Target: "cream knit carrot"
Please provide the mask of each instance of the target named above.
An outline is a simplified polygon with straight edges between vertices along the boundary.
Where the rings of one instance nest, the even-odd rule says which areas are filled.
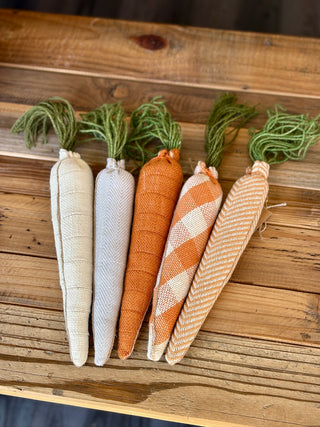
[[[249,152],[254,163],[252,169],[248,169],[246,175],[237,180],[230,191],[216,222],[185,302],[172,335],[166,355],[167,363],[174,364],[181,360],[189,348],[218,297],[231,276],[242,253],[256,228],[263,207],[268,193],[268,182],[269,164],[280,163],[288,159],[299,159],[303,158],[308,147],[319,140],[319,127],[317,119],[309,120],[305,115],[294,116],[281,112],[276,108],[274,112],[268,110],[269,118],[264,127],[260,132],[251,131],[252,136],[249,145]]]
[[[38,135],[42,133],[44,143],[46,143],[46,134],[50,125],[52,125],[60,141],[59,161],[51,168],[50,179],[51,211],[61,290],[62,290],[64,315],[70,350],[71,359],[76,366],[82,366],[87,360],[89,340],[88,322],[91,307],[92,287],[92,248],[93,226],[93,177],[91,169],[78,153],[73,151],[76,143],[77,125],[73,109],[69,102],[61,98],[56,97],[41,103],[27,111],[15,124],[11,131],[15,133],[24,130],[26,144],[29,149],[35,145]]]

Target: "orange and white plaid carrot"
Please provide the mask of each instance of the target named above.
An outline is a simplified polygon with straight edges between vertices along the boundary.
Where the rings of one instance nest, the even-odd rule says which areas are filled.
[[[225,143],[225,132],[228,125],[237,119],[239,125],[245,122],[255,114],[255,109],[236,102],[236,96],[227,93],[217,98],[215,102],[208,121],[206,131],[206,147],[208,152],[207,163],[211,165],[208,169],[204,162],[199,161],[194,174],[185,183],[180,194],[171,225],[161,266],[158,274],[156,286],[154,291],[152,312],[149,323],[148,358],[155,361],[160,359],[166,347],[192,281],[193,277],[201,258],[220,207],[222,196],[222,188],[217,180],[218,176],[216,168],[220,163]],[[238,130],[237,126],[233,130]]]
[[[171,338],[166,355],[166,359],[169,364],[175,364],[181,360],[189,348],[218,297],[231,276],[243,251],[255,230],[268,193],[268,184],[269,164],[280,163],[289,159],[299,160],[304,157],[308,147],[318,141],[320,134],[320,129],[316,118],[311,120],[302,115],[290,115],[276,107],[274,111],[268,111],[269,117],[263,129],[259,132],[251,131],[252,136],[249,143],[249,153],[254,163],[252,168],[247,170],[246,174],[235,182],[227,197],[215,224],[211,235]]]

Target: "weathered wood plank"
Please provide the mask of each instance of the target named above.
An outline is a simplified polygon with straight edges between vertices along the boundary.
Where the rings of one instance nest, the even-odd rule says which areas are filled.
[[[285,213],[287,208],[278,208],[276,216],[271,216],[268,227],[261,235],[258,231],[254,234],[241,258],[234,276],[238,282],[318,292],[318,286],[320,275],[319,255],[320,251],[320,228],[317,217],[315,217],[313,227],[307,227],[303,225],[310,223],[310,217],[313,217],[313,208],[295,208],[289,209],[290,216]],[[0,250],[4,252],[45,257],[50,258],[55,258],[55,252],[50,214],[50,202],[49,198],[14,194],[0,194],[0,206],[2,206]],[[282,221],[278,219],[282,214],[285,215]],[[309,281],[304,281],[307,276]]]
[[[317,231],[294,227],[285,227],[269,224],[261,236],[256,232],[252,237],[246,249],[242,255],[232,276],[232,280],[243,283],[254,284],[263,286],[266,284],[280,288],[287,289],[306,290],[319,293],[320,267],[319,259],[320,257],[320,238],[319,231]],[[270,223],[273,220],[271,216]]]
[[[218,332],[251,337],[267,339],[284,342],[299,343],[320,346],[320,313],[319,306],[320,296],[316,294],[308,294],[278,289],[271,292],[269,288],[232,283],[226,286],[203,325],[201,330]],[[228,322],[228,317],[232,317],[232,322]]]
[[[167,25],[149,24],[101,19],[3,10],[1,16],[1,35],[0,64],[25,68],[49,70],[60,70],[94,76],[106,76],[116,78],[127,78],[148,82],[159,81],[172,84],[182,84],[198,87],[224,88],[232,90],[260,91],[266,93],[293,93],[305,96],[319,97],[319,87],[317,83],[319,72],[316,59],[320,51],[320,42],[316,39],[307,39],[272,35],[233,32]],[[157,35],[158,39],[147,37],[141,38],[142,35]]]
[[[0,187],[0,191],[5,192],[15,192],[23,194],[42,196],[50,196],[50,191],[49,181],[50,177],[50,171],[55,161],[44,161],[26,158],[22,158],[10,156],[0,156],[0,176],[1,182]]]
[[[46,197],[50,196],[49,180],[51,168],[55,161],[12,156],[9,152],[8,155],[0,155],[0,174],[1,182],[0,191],[11,193],[16,193]],[[286,202],[288,205],[285,210],[280,207],[276,207],[272,208],[272,223],[310,228],[317,228],[319,225],[318,216],[319,218],[318,206],[320,206],[320,191],[296,188],[282,187],[271,185],[269,190],[268,199],[268,205],[272,205]],[[225,196],[232,186],[233,181],[219,179]],[[101,170],[103,166],[94,164],[91,167],[95,176]],[[188,175],[184,175],[186,180]]]
[[[58,157],[59,144],[55,135],[50,134],[46,145],[39,144],[36,148],[29,150],[24,145],[23,134],[12,135],[9,130],[17,118],[29,107],[24,105],[16,104],[0,104],[0,142],[0,155],[16,154],[20,157],[24,155],[33,158],[55,161]],[[271,166],[269,184],[315,190],[320,190],[320,171],[318,165],[320,161],[320,144],[316,144],[309,149],[304,160],[300,162],[289,161],[283,164]],[[219,172],[220,179],[234,181],[244,174],[247,167],[253,163],[249,157],[247,148],[249,137],[247,129],[241,129],[235,142],[226,149]],[[206,156],[204,144],[204,136],[205,126],[200,124],[182,123],[182,145],[180,162],[184,173],[189,176],[193,172],[198,160],[205,160]],[[94,141],[81,144],[76,148],[89,164],[101,168],[105,165],[107,154],[106,144]]]
[[[0,291],[0,301],[8,303],[22,305],[27,311],[29,307],[36,307],[45,308],[62,311],[62,298],[59,283],[58,270],[58,266],[55,259],[50,259],[16,255],[4,253],[0,253],[1,284]]]
[[[287,225],[291,227],[296,227],[309,229],[320,230],[320,205],[313,204],[315,206],[310,208],[304,207],[278,206],[272,207],[271,200],[270,196],[268,198],[271,215],[267,222],[268,224],[279,225]],[[282,191],[283,200],[285,200],[286,192]],[[281,190],[278,192],[281,193]]]
[[[310,287],[300,284],[300,292],[277,289],[280,284],[290,286],[288,282],[283,283],[273,282],[269,288],[266,280],[263,287],[230,282],[215,305],[203,327],[205,331],[226,333],[237,335],[270,339],[283,342],[296,342],[314,346],[320,346],[319,294],[310,292]],[[0,320],[3,332],[7,331],[11,323],[15,334],[22,325],[22,319],[28,319],[27,326],[36,327],[36,323],[30,323],[30,316],[38,320],[43,318],[42,313],[46,322],[47,314],[38,309],[52,309],[62,311],[62,300],[55,260],[44,259],[8,254],[0,254],[1,265],[0,300],[3,304],[10,305],[7,309],[0,310]],[[11,314],[13,320],[9,320],[9,315],[12,310],[21,314]],[[29,307],[34,307],[34,313],[40,312],[41,316],[34,314]],[[39,340],[43,335],[43,331],[39,329]],[[10,308],[11,303],[17,305],[15,309]],[[31,339],[36,338],[33,328]],[[260,283],[263,275],[260,271]],[[43,327],[42,322],[37,328]]]
[[[4,67],[0,67],[0,103],[28,104],[31,106],[52,96],[56,95],[66,98],[78,111],[87,111],[105,103],[113,103],[120,100],[125,110],[128,114],[139,105],[159,94],[165,98],[168,108],[175,120],[184,122],[205,124],[214,101],[217,95],[223,91],[219,89],[172,85],[159,82],[149,83],[138,81],[81,75],[70,75],[65,73]],[[239,102],[257,106],[260,115],[250,121],[247,126],[256,126],[261,127],[267,117],[265,108],[273,108],[275,104],[280,104],[292,113],[307,113],[311,116],[316,116],[319,111],[319,103],[317,98],[307,98],[299,96],[288,96],[242,91],[234,91],[238,98]]]
[[[91,353],[87,365],[79,370],[66,361],[64,352],[45,350],[46,342],[40,341],[28,350],[25,346],[15,345],[13,354],[6,343],[0,345],[3,356],[0,362],[1,391],[15,395],[40,398],[45,400],[82,405],[119,412],[132,413],[130,408],[135,407],[135,414],[192,423],[199,425],[228,425],[232,423],[257,426],[266,425],[270,426],[285,425],[317,425],[320,414],[319,349],[234,337],[224,335],[201,332],[182,363],[172,367],[164,362],[154,363],[145,359],[147,333],[144,325],[142,334],[144,339],[139,341],[133,358],[122,362],[113,354],[107,365],[103,368],[94,367]],[[23,343],[23,335],[19,343]]]
[[[51,223],[50,204],[49,198],[41,198],[34,196],[0,194],[1,218],[0,216],[1,232],[0,250],[2,251],[54,258],[56,256],[53,237],[53,232]]]
[[[268,426],[318,425],[320,414],[320,366],[319,273],[320,236],[319,223],[320,193],[320,145],[312,147],[304,162],[291,162],[271,168],[268,204],[287,202],[287,208],[273,208],[266,230],[253,236],[234,273],[185,358],[179,365],[171,367],[164,362],[154,363],[146,360],[147,326],[145,321],[132,358],[126,361],[119,360],[115,351],[105,368],[94,367],[92,333],[88,363],[80,370],[71,365],[65,330],[50,216],[48,179],[51,166],[58,157],[57,138],[50,135],[49,144],[29,151],[24,148],[22,135],[12,136],[9,130],[16,118],[31,105],[50,95],[63,95],[80,111],[120,99],[129,112],[140,103],[161,92],[168,100],[168,107],[183,128],[182,166],[186,176],[191,173],[198,159],[204,159],[204,125],[214,97],[221,90],[236,91],[241,101],[260,102],[263,109],[278,101],[294,112],[305,112],[315,116],[320,95],[318,58],[320,51],[320,40],[208,30],[202,29],[10,11],[2,11],[0,18],[0,162],[0,204],[1,208],[0,237],[0,392],[10,394],[205,425],[245,425]],[[251,162],[247,153],[248,132],[244,128],[235,143],[226,151],[219,176],[225,193]],[[78,149],[96,172],[105,165],[106,149],[104,144],[88,143]],[[151,38],[138,39],[142,35],[151,33],[163,36],[164,44],[157,50],[145,49]],[[265,117],[265,112],[253,123],[260,126]]]
[[[49,182],[50,170],[55,161],[11,156],[9,152],[9,155],[0,155],[0,176],[1,182],[0,191],[11,193],[17,193],[35,196],[43,196],[47,197],[50,195]],[[269,189],[268,200],[268,204],[271,205],[287,202],[286,209],[276,207],[271,209],[272,217],[268,222],[274,224],[278,224],[296,226],[308,228],[317,228],[319,225],[318,216],[318,206],[320,206],[320,191],[297,188],[282,187],[271,185]],[[220,179],[224,194],[226,196],[234,181]],[[95,165],[91,165],[95,176],[103,166]],[[299,212],[304,212],[301,216]]]

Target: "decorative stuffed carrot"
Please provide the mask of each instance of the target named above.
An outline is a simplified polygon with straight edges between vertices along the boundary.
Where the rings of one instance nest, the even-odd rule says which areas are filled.
[[[215,102],[207,124],[206,133],[207,165],[203,162],[199,161],[194,174],[185,183],[180,194],[171,225],[161,266],[154,291],[152,313],[150,318],[149,327],[148,358],[155,361],[160,359],[166,347],[195,273],[199,263],[221,204],[222,190],[217,180],[218,176],[217,169],[220,164],[223,150],[226,146],[225,141],[226,128],[233,122],[237,120],[238,124],[233,130],[237,135],[240,126],[256,114],[254,108],[236,103],[236,96],[228,93],[217,98]]]
[[[62,289],[64,314],[69,342],[71,359],[76,366],[81,366],[86,362],[88,353],[88,321],[91,307],[92,287],[92,244],[93,212],[93,177],[90,167],[81,159],[79,154],[73,151],[76,143],[77,126],[73,108],[66,100],[59,98],[50,98],[27,111],[13,126],[12,132],[17,133],[24,130],[27,148],[35,146],[38,135],[42,133],[43,143],[47,143],[46,134],[51,123],[60,141],[59,161],[52,167],[50,177],[51,203],[51,210],[61,289]]]
[[[102,367],[108,359],[112,350],[114,341],[123,288],[123,281],[126,265],[130,234],[134,196],[134,179],[131,173],[125,170],[125,162],[122,158],[123,150],[127,141],[127,126],[125,120],[125,113],[119,103],[111,105],[104,105],[97,109],[82,116],[81,132],[92,134],[95,140],[103,140],[108,145],[108,156],[106,169],[101,170],[96,179],[95,196],[95,233],[94,289],[93,312],[93,326],[95,357],[95,364]]]
[[[198,269],[172,335],[166,355],[167,362],[174,364],[181,360],[195,338],[200,328],[235,268],[239,259],[256,227],[268,193],[268,182],[269,164],[280,163],[289,159],[299,160],[303,158],[308,147],[319,139],[320,131],[317,119],[309,120],[305,115],[294,116],[281,111],[276,107],[274,111],[268,111],[269,118],[261,131],[250,130],[251,138],[249,144],[250,157],[254,163],[252,169],[248,168],[246,175],[237,180],[230,191],[215,224]]]
[[[152,295],[174,209],[178,198],[182,182],[182,171],[178,162],[181,139],[181,130],[179,125],[173,121],[164,104],[153,102],[145,104],[133,113],[132,122],[137,125],[143,123],[145,136],[152,136],[159,139],[165,148],[159,152],[158,156],[152,159],[142,167],[139,177],[135,199],[134,213],[131,239],[125,279],[119,326],[119,336],[118,353],[121,360],[129,357],[132,351],[142,323],[151,300]]]

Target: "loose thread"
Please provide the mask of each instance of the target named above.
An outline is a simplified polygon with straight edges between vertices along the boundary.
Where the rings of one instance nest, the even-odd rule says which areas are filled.
[[[286,207],[287,205],[287,203],[285,202],[282,203],[268,206],[266,206],[266,209],[271,209],[277,207]]]
[[[267,228],[268,222],[267,218],[258,228],[259,235],[262,240],[262,234]],[[265,209],[271,209],[277,207],[285,207],[288,205],[286,204],[288,203],[284,202],[277,204],[267,206],[267,200],[265,204]]]

